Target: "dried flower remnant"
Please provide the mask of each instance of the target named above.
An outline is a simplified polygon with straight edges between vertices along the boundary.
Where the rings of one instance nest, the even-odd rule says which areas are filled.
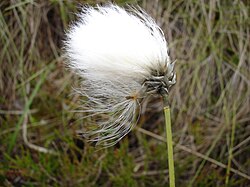
[[[109,146],[113,145],[123,138],[133,127],[137,123],[139,116],[140,104],[145,97],[151,94],[168,94],[169,89],[176,82],[176,76],[173,70],[175,64],[170,62],[166,40],[162,31],[152,18],[141,9],[129,6],[126,10],[115,5],[111,4],[105,6],[89,7],[83,7],[82,11],[79,15],[79,20],[72,24],[68,32],[65,42],[65,48],[68,61],[68,66],[76,73],[83,78],[82,87],[78,92],[88,98],[88,102],[84,106],[83,112],[88,116],[101,116],[95,122],[97,129],[83,130],[83,135],[87,136],[89,139],[105,146]]]

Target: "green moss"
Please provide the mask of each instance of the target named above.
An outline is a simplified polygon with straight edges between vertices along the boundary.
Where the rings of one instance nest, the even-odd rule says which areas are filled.
[[[72,87],[81,81],[65,69],[62,46],[65,30],[74,19],[79,1],[54,1],[26,1],[4,1],[0,3],[0,141],[0,186],[21,186],[168,186],[166,170],[167,166],[167,156],[166,145],[158,140],[138,131],[134,130],[117,145],[113,147],[98,150],[90,143],[76,136],[75,131],[81,126],[90,124],[90,119],[81,119],[83,114],[70,111],[80,109],[85,99],[76,94],[72,94]],[[116,1],[122,5],[127,3],[140,4],[155,18],[162,28],[168,41],[172,60],[176,60],[177,83],[170,93],[173,132],[175,145],[174,151],[176,182],[177,186],[225,186],[226,176],[226,169],[215,165],[179,148],[177,144],[183,145],[200,153],[204,154],[227,166],[229,159],[229,150],[233,150],[232,155],[234,161],[228,167],[244,173],[250,164],[249,153],[248,139],[249,109],[249,71],[250,48],[249,39],[249,13],[250,5],[245,1],[234,2],[228,1],[211,1],[207,3],[195,0],[181,1],[126,1]],[[165,137],[163,117],[158,98],[153,98],[140,120],[140,127]],[[27,147],[24,143],[21,129],[26,114],[28,118],[28,138],[30,142],[60,152],[58,156],[40,153]],[[230,171],[228,186],[247,186],[249,180]],[[237,149],[229,146],[232,138],[234,147],[243,142]],[[231,131],[234,123],[236,131]],[[95,1],[86,1],[92,5]]]

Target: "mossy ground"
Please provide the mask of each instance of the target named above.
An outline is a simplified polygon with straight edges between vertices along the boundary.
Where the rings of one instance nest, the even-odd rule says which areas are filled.
[[[62,44],[65,30],[75,17],[79,3],[101,3],[105,1],[61,1],[57,0],[45,1],[14,1],[2,0],[0,4],[0,161],[0,186],[161,186],[167,186],[168,182],[166,144],[160,140],[165,136],[163,112],[160,98],[152,98],[146,103],[139,123],[137,127],[145,129],[159,136],[153,135],[136,128],[117,145],[113,147],[97,150],[83,139],[79,139],[75,132],[81,124],[89,124],[89,119],[81,120],[81,113],[70,112],[79,108],[82,98],[76,94],[72,94],[72,87],[78,84],[78,78],[65,68],[63,55]],[[174,152],[177,186],[246,186],[250,184],[249,176],[250,154],[250,59],[250,1],[215,1],[183,0],[155,1],[143,0],[141,1],[117,1],[121,6],[126,3],[139,4],[154,18],[163,30],[169,44],[171,59],[176,60],[177,82],[170,95],[174,142],[175,142]],[[25,122],[28,127],[28,140],[34,144],[59,151],[59,155],[44,154],[28,148],[23,141],[22,128]]]

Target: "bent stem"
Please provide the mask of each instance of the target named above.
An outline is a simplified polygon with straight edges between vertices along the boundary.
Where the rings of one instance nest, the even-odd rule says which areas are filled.
[[[166,129],[167,148],[168,154],[168,159],[169,175],[169,179],[170,187],[175,187],[175,175],[174,166],[173,151],[172,134],[171,126],[170,109],[168,102],[167,96],[163,96],[164,106],[165,123]]]

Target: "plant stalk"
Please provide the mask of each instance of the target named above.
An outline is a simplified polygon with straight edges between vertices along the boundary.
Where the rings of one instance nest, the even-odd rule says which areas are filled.
[[[174,165],[173,150],[172,135],[171,124],[170,111],[170,107],[168,103],[168,100],[166,96],[163,97],[164,103],[164,112],[165,118],[166,134],[167,144],[168,158],[169,176],[169,181],[170,187],[175,187],[175,176]]]

